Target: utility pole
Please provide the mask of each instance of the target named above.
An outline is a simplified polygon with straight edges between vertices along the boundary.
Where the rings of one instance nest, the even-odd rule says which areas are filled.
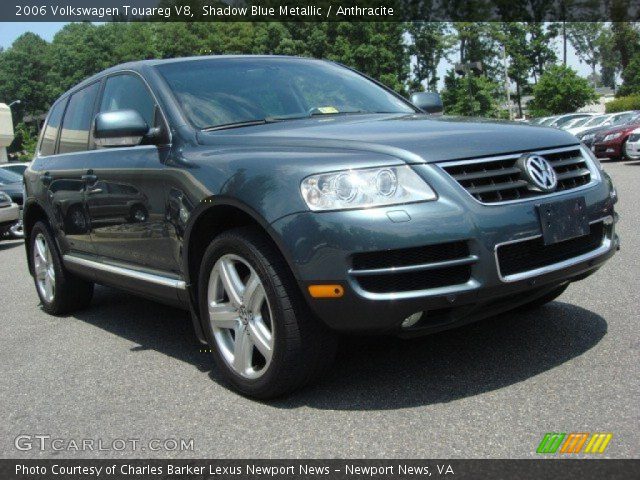
[[[508,73],[508,66],[507,57],[506,46],[507,45],[503,44],[503,61],[504,71],[505,89],[506,95],[509,120],[513,120],[511,104],[510,89],[510,85]]]

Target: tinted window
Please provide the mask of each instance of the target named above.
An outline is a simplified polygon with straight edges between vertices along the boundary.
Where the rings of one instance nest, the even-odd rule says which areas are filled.
[[[40,148],[40,155],[51,155],[55,153],[55,144],[57,139],[60,123],[66,103],[66,99],[57,103],[52,109],[49,116],[47,124],[44,131]]]
[[[17,173],[9,171],[4,169],[0,169],[0,183],[4,184],[11,183],[21,182],[22,180],[22,176],[17,174]]]
[[[331,63],[311,60],[237,58],[230,59],[203,60],[168,63],[157,67],[170,86],[191,122],[199,128],[212,127],[238,122],[267,119],[271,117],[287,118],[326,114],[371,113],[413,113],[414,109],[398,98],[373,82],[350,70]]]
[[[95,100],[97,95],[99,83],[95,83],[73,94],[70,99],[63,121],[59,147],[59,153],[82,151],[87,149]]]
[[[149,126],[154,125],[154,115],[155,103],[142,80],[138,77],[133,75],[120,75],[107,78],[99,112],[104,112],[130,109],[138,111],[145,120]]]

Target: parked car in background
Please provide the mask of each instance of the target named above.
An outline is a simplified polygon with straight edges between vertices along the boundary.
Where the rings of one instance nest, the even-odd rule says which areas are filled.
[[[626,112],[623,114],[617,114],[614,116],[607,122],[603,125],[586,130],[577,134],[576,137],[584,143],[587,147],[592,148],[597,134],[603,132],[610,130],[610,129],[619,125],[623,125],[640,123],[640,112],[634,111],[632,112]]]
[[[573,120],[585,118],[594,116],[590,113],[568,113],[570,114],[565,114],[555,117],[553,121],[550,122],[547,126],[558,128],[562,128],[566,124]]]
[[[591,117],[585,122],[578,126],[572,127],[567,130],[570,134],[576,135],[590,129],[607,125],[607,121],[611,118],[612,114],[604,114]]]
[[[529,119],[528,122],[528,123],[532,125],[540,125],[548,119],[550,118],[548,117],[540,117],[538,118]]]
[[[10,233],[10,229],[15,225],[19,218],[19,206],[11,201],[11,197],[3,191],[0,191],[0,240],[4,239]]]
[[[24,162],[22,163],[10,163],[0,164],[0,169],[1,169],[13,172],[19,174],[21,177],[26,169],[30,164],[30,162]]]
[[[563,124],[560,128],[564,130],[569,130],[567,129],[573,128],[581,124],[585,123],[589,120],[594,116],[596,115],[593,114],[589,114],[588,116],[584,117],[580,117],[574,118]]]
[[[625,153],[627,158],[634,160],[640,159],[640,128],[634,129],[629,136],[625,145]]]
[[[0,168],[0,191],[2,191],[10,197],[13,203],[17,204],[21,211],[23,204],[23,182],[22,175],[9,170]],[[15,238],[20,238],[22,235],[22,223],[19,215],[19,219],[11,225],[8,233]],[[3,232],[3,236],[7,234],[7,232]]]
[[[636,118],[633,122],[622,125],[601,131],[595,135],[592,149],[597,158],[608,158],[612,160],[622,160],[625,155],[626,144],[629,137],[634,130],[640,127],[640,118]]]

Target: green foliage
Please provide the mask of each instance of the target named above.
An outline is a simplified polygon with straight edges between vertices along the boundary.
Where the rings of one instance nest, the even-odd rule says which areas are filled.
[[[47,109],[52,99],[57,95],[58,89],[55,78],[52,74],[52,63],[50,54],[51,45],[33,33],[25,33],[15,40],[12,47],[0,54],[0,99],[7,102],[20,99],[22,103],[14,112],[20,115],[42,112]]]
[[[586,79],[578,76],[574,69],[560,65],[556,65],[547,69],[533,89],[534,98],[529,103],[530,113],[534,116],[542,116],[572,112],[598,99],[594,90]]]
[[[421,22],[410,22],[407,26],[407,32],[411,39],[411,44],[409,48],[409,52],[415,59],[415,64],[413,70],[413,78],[411,81],[411,91],[422,91],[425,83],[428,91],[435,91],[439,80],[437,73],[437,69],[441,60],[453,46],[454,38],[450,32],[447,24],[440,22]]]
[[[574,22],[567,24],[567,33],[568,39],[574,48],[579,59],[587,64],[591,67],[592,74],[595,79],[596,67],[601,58],[601,42],[600,38],[604,30],[604,23],[598,22]]]
[[[637,53],[623,71],[621,75],[623,80],[623,84],[618,91],[616,95],[623,96],[636,95],[640,94],[640,53]]]
[[[15,135],[14,140],[7,150],[10,152],[16,152],[20,161],[27,162],[33,159],[38,138],[37,133],[29,126],[24,123],[19,123],[14,130]]]
[[[480,116],[497,118],[500,114],[497,99],[499,96],[500,85],[484,76],[466,75],[463,77],[457,77],[452,69],[445,76],[445,88],[442,92],[442,96],[445,112],[451,115],[474,116]]]
[[[640,110],[640,94],[635,94],[637,95],[633,95],[622,97],[617,98],[605,104],[606,113],[612,113],[625,111],[632,110]]]

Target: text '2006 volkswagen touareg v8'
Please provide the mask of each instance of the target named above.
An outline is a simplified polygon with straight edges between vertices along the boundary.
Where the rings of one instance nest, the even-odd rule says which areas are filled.
[[[523,305],[541,305],[559,296],[570,283],[594,273],[617,249],[615,190],[594,156],[567,132],[541,127],[450,118],[428,114],[439,108],[434,94],[417,94],[412,104],[364,75],[334,63],[302,58],[237,56],[144,61],[117,66],[85,80],[54,102],[43,128],[35,160],[25,173],[26,193],[24,223],[29,266],[44,311],[59,315],[87,306],[96,282],[190,309],[197,337],[209,344],[219,368],[237,391],[262,399],[289,392],[316,377],[333,358],[336,331],[417,335],[447,329]]]

